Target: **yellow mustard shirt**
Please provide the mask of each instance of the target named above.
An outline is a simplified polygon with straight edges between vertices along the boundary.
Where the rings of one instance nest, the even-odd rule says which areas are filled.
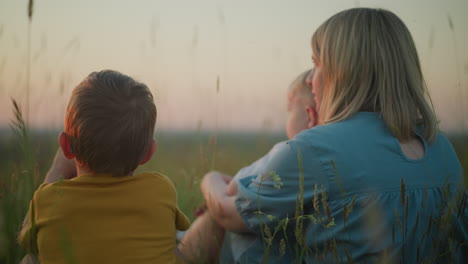
[[[155,173],[143,173],[135,176],[118,177],[102,174],[83,175],[70,180],[66,180],[50,184],[42,184],[35,193],[30,205],[29,222],[24,232],[19,235],[19,242],[24,247],[37,247],[41,264],[64,263],[90,264],[97,263],[175,263],[176,229],[185,230],[189,228],[190,223],[186,216],[178,209],[176,191],[172,182],[165,176]]]

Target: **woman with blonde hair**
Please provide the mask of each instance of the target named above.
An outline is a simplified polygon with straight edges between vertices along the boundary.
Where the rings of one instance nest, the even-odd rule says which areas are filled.
[[[466,264],[468,230],[467,226],[468,214],[461,165],[448,139],[438,131],[437,122],[423,77],[417,52],[411,34],[403,22],[392,12],[380,9],[357,8],[343,11],[331,17],[320,26],[312,37],[312,56],[315,66],[315,75],[309,79],[318,110],[319,126],[303,131],[262,159],[262,167],[254,165],[240,171],[239,180],[230,181],[226,175],[213,171],[204,177],[201,187],[211,216],[228,231],[224,240],[221,262],[237,263],[346,262],[373,263],[412,263],[449,261]]]

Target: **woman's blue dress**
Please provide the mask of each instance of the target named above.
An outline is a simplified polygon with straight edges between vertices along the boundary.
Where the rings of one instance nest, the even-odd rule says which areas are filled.
[[[399,142],[390,132],[378,113],[360,112],[345,121],[320,126],[301,132],[291,140],[276,144],[270,152],[249,166],[240,170],[236,176],[239,185],[236,203],[237,209],[251,232],[240,234],[227,232],[221,255],[221,263],[347,263],[351,260],[358,263],[413,263],[451,261],[462,263],[467,261],[468,215],[462,169],[453,148],[445,136],[440,133],[432,144],[420,137],[424,143],[425,153],[423,159],[415,160],[407,158],[401,149]]]

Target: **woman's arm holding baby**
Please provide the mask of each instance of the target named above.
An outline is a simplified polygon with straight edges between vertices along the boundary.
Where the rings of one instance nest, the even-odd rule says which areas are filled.
[[[237,190],[237,186],[230,176],[217,172],[210,172],[204,176],[201,185],[202,192],[206,201],[209,213],[215,219],[218,224],[228,231],[239,232],[244,232],[249,231],[238,212],[235,205],[235,202]]]

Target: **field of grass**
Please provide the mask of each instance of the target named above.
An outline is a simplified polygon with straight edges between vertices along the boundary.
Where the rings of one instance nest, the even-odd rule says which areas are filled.
[[[157,152],[151,161],[137,170],[144,171],[157,171],[171,178],[176,186],[179,196],[179,207],[192,219],[194,215],[194,211],[202,201],[199,184],[201,177],[210,170],[214,169],[233,175],[241,168],[249,164],[264,154],[272,147],[274,143],[285,139],[284,135],[276,133],[268,133],[264,132],[254,133],[220,134],[216,136],[210,133],[190,132],[177,132],[161,131],[156,134],[158,145]],[[19,229],[23,218],[27,210],[27,206],[32,195],[32,190],[28,190],[23,187],[26,183],[26,178],[33,177],[33,186],[37,187],[42,181],[51,163],[58,146],[57,139],[58,131],[36,131],[30,135],[30,145],[33,161],[33,168],[28,168],[18,138],[10,130],[0,130],[0,189],[0,263],[17,263],[24,253],[17,245],[14,239],[15,234]],[[32,170],[31,174],[28,170]]]
[[[158,149],[152,161],[137,170],[142,171],[157,171],[171,178],[178,190],[179,206],[186,215],[193,219],[195,210],[202,201],[199,185],[201,177],[210,170],[217,170],[233,175],[241,168],[248,165],[263,155],[277,142],[286,138],[282,133],[261,132],[253,133],[213,133],[194,131],[188,132],[158,131],[156,135],[158,142]],[[35,131],[29,132],[22,128],[20,123],[16,130],[5,128],[0,130],[0,262],[5,264],[16,263],[24,256],[24,251],[20,249],[15,240],[16,235],[19,230],[33,192],[42,181],[51,163],[58,146],[57,139],[58,131]],[[34,1],[29,0],[27,13],[28,25],[27,31],[25,76],[26,80],[26,112],[29,117],[29,112],[31,85],[31,42]],[[468,185],[468,135],[449,135],[464,169],[465,189]],[[454,50],[457,50],[455,33],[452,18],[448,13],[447,17],[453,40]],[[460,64],[456,56],[457,74],[461,73]],[[219,77],[218,75],[216,92],[219,92]],[[272,239],[270,231],[264,237]],[[432,50],[433,41],[431,37],[429,45]],[[461,95],[464,87],[459,86]],[[461,83],[459,75],[457,83]]]
[[[150,163],[138,169],[142,171],[157,171],[170,177],[178,188],[180,208],[192,219],[194,215],[194,211],[202,200],[199,185],[201,177],[207,172],[214,169],[233,175],[241,168],[249,164],[264,154],[277,142],[286,139],[284,135],[276,133],[260,133],[215,134],[195,132],[181,132],[159,131],[156,136],[158,143],[158,150]],[[26,146],[11,130],[5,129],[0,131],[0,180],[0,263],[17,263],[24,253],[17,245],[14,239],[16,233],[19,229],[33,191],[41,182],[51,163],[54,154],[58,147],[57,139],[58,131],[35,131],[28,135],[31,143]],[[450,137],[453,143],[465,170],[465,184],[468,183],[467,173],[468,167],[468,137],[459,135]],[[29,152],[32,159],[28,165],[24,151]],[[31,188],[26,187],[31,184]]]

